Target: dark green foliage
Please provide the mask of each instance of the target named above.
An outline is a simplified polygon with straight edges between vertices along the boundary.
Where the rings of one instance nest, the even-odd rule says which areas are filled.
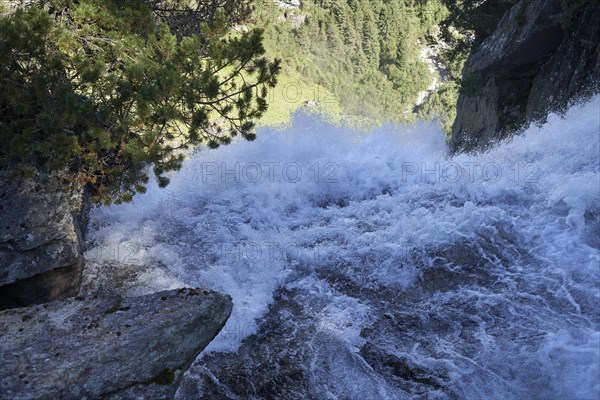
[[[175,379],[175,373],[172,369],[165,368],[161,373],[156,376],[151,382],[154,383],[161,385],[168,385],[173,383]]]
[[[449,72],[453,80],[460,80],[463,65],[472,49],[493,33],[500,20],[509,9],[518,1],[516,0],[463,0],[459,1],[447,0],[442,0],[448,11],[447,17],[441,22],[443,37],[450,46],[442,55],[445,64],[449,66]]]
[[[578,15],[587,8],[596,7],[600,7],[600,3],[596,0],[561,0],[562,9],[561,13],[553,17],[556,22],[566,29],[571,28]]]
[[[493,33],[498,23],[502,17],[518,0],[463,0],[459,1],[451,0],[443,0],[450,13],[445,23],[452,25],[463,32],[472,31],[475,35],[475,42],[479,43]]]
[[[180,0],[145,0],[150,6],[157,21],[168,23],[172,33],[175,33],[179,38],[196,34],[202,34],[200,27],[199,20],[210,24],[214,23],[217,9],[221,9],[230,26],[231,25],[241,23],[245,21],[251,14],[253,7],[254,0],[204,0],[200,1]],[[120,0],[121,3],[127,0]]]
[[[81,183],[92,183],[97,199],[105,202],[130,200],[134,193],[144,191],[148,180],[147,167],[152,164],[160,186],[169,184],[164,172],[179,169],[184,157],[180,150],[192,145],[204,144],[212,148],[229,143],[236,134],[252,141],[254,123],[266,110],[267,88],[275,86],[279,63],[265,60],[261,29],[233,36],[228,34],[231,22],[216,2],[210,2],[214,7],[199,14],[187,9],[162,10],[159,16],[151,6],[159,4],[140,0],[119,1],[103,0],[46,0],[44,10],[34,7],[0,18],[0,167],[15,165],[51,170],[69,170]],[[247,2],[239,2],[241,16],[247,14]],[[190,21],[194,21],[198,29],[189,32]]]

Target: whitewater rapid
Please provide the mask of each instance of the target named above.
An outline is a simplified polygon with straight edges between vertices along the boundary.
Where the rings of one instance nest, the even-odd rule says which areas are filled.
[[[237,142],[222,149],[193,153],[165,190],[153,184],[129,204],[95,208],[91,215],[87,242],[85,290],[109,290],[117,280],[123,292],[133,295],[186,286],[209,288],[232,295],[235,308],[226,326],[185,376],[177,397],[365,399],[598,399],[600,393],[600,96],[584,104],[572,107],[564,117],[551,115],[545,125],[529,127],[524,133],[481,154],[449,156],[442,131],[433,123],[422,122],[406,127],[387,126],[373,132],[359,133],[323,122],[298,114],[288,130],[262,129],[254,142]]]

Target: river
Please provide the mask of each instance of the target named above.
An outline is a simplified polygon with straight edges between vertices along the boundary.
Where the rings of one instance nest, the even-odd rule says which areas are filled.
[[[118,280],[121,292],[134,295],[183,286],[199,286],[231,294],[235,306],[227,325],[185,374],[176,398],[294,399],[598,399],[600,393],[600,96],[570,109],[564,118],[552,114],[545,125],[529,127],[524,133],[479,154],[449,156],[442,131],[433,123],[421,122],[405,127],[388,126],[361,134],[298,114],[288,130],[262,128],[255,142],[240,142],[215,150],[202,150],[192,155],[165,190],[153,184],[130,204],[96,208],[92,213],[88,235],[86,286],[95,290],[107,290]]]

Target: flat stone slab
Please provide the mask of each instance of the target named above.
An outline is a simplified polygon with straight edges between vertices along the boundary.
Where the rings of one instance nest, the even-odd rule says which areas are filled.
[[[93,398],[118,391],[139,383],[170,383],[176,369],[187,368],[223,327],[233,309],[230,296],[206,290],[188,288],[161,292],[139,297],[125,298],[115,297],[77,298],[24,308],[12,309],[0,312],[0,397],[9,399],[34,398],[80,399]]]

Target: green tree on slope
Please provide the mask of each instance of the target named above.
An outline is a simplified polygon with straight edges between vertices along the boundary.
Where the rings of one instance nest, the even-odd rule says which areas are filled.
[[[134,193],[144,191],[148,179],[147,166],[152,165],[160,186],[169,184],[165,172],[180,168],[184,155],[180,150],[200,143],[212,148],[229,143],[236,134],[253,141],[254,122],[265,112],[267,89],[275,85],[280,62],[265,59],[261,30],[231,34],[229,27],[249,14],[249,1],[209,0],[190,6],[188,1],[100,0],[46,0],[39,6],[17,11],[0,19],[0,168],[28,165],[30,169],[66,170],[82,184],[89,183],[93,187],[96,199],[104,202],[130,200]]]

